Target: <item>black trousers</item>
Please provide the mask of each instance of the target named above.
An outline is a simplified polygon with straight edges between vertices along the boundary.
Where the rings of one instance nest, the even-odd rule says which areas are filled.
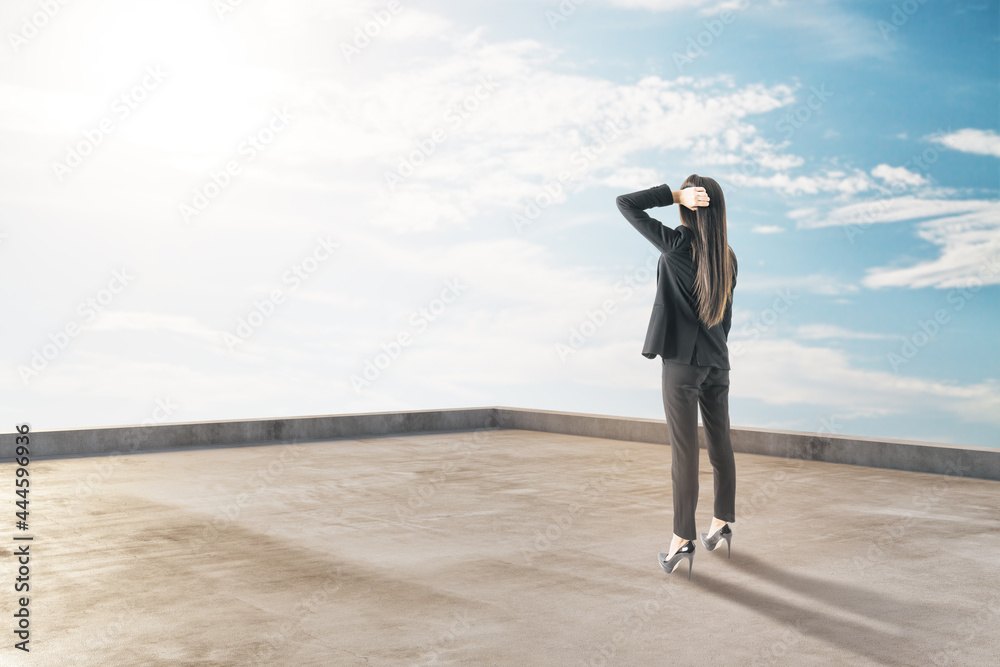
[[[697,414],[700,405],[709,459],[714,470],[714,516],[729,523],[735,522],[735,495],[736,477],[735,460],[731,445],[728,403],[729,383],[729,371],[709,366],[698,366],[663,359],[662,392],[672,454],[671,469],[674,507],[673,532],[683,539],[697,540],[695,516],[699,491],[699,454]]]

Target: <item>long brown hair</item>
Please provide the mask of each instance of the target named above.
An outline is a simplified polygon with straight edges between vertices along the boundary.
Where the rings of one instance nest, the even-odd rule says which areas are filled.
[[[726,308],[732,297],[733,286],[737,264],[735,254],[728,245],[725,201],[721,187],[714,179],[693,174],[684,181],[681,189],[693,186],[704,188],[710,200],[708,207],[697,207],[693,210],[679,204],[681,222],[695,233],[692,243],[692,257],[695,268],[694,293],[698,318],[708,329],[723,321]]]

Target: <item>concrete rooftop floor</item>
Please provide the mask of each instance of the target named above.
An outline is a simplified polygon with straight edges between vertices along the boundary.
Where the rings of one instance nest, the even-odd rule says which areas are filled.
[[[669,446],[520,430],[412,434],[303,443],[179,450],[31,461],[31,654],[12,649],[14,591],[5,594],[8,638],[0,650],[1,664],[60,665],[704,665],[991,665],[999,654],[1000,482],[737,453],[737,508],[731,557],[697,547],[691,581],[685,565],[667,576],[655,556],[669,547],[672,522]],[[712,471],[702,450],[698,526],[705,531],[712,515]],[[6,580],[14,580],[12,549],[0,547]],[[0,474],[12,480],[14,463],[2,463]]]

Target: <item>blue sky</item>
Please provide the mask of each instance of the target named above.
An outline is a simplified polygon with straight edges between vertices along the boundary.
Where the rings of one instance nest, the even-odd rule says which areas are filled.
[[[0,395],[7,425],[28,420],[34,429],[495,405],[661,418],[660,365],[640,355],[653,294],[654,249],[618,214],[615,196],[699,173],[719,180],[726,194],[730,241],[741,262],[731,335],[732,425],[1000,447],[1000,366],[995,341],[1000,322],[1000,144],[998,111],[998,3],[589,0],[582,2],[232,2],[67,3],[46,17],[35,2],[7,2],[0,12],[4,43],[0,51],[0,293],[7,313]],[[676,209],[650,211],[671,227],[679,224]]]

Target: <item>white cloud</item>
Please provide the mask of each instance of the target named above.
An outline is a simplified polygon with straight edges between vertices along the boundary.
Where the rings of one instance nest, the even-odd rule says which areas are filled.
[[[642,9],[663,12],[688,10],[698,8],[713,0],[609,0],[609,4],[619,7],[629,9]]]
[[[750,398],[777,405],[808,404],[822,406],[833,414],[869,417],[920,413],[924,411],[945,410],[964,420],[1000,426],[1000,388],[995,381],[968,385],[958,385],[920,378],[898,375],[890,371],[886,360],[886,370],[870,370],[853,367],[846,352],[832,348],[811,347],[789,339],[759,339],[729,344],[740,372],[732,375],[731,398]]]
[[[744,291],[766,292],[789,291],[793,294],[803,292],[831,295],[837,295],[858,292],[859,286],[843,282],[831,276],[823,274],[815,274],[791,276],[768,276],[760,274],[752,274],[745,277],[739,276],[737,289]]]
[[[884,334],[871,333],[852,331],[835,325],[823,324],[799,325],[795,332],[795,338],[799,339],[814,340],[835,338],[836,339],[862,339],[866,340],[885,339],[895,339],[899,336]]]
[[[921,223],[917,226],[918,236],[940,247],[940,257],[927,261],[922,261],[906,268],[888,267],[871,269],[863,281],[864,285],[870,287],[933,287],[941,289],[987,285],[1000,283],[1000,202],[991,202],[987,207],[962,215],[939,218]]]
[[[763,234],[771,234],[783,232],[784,228],[780,226],[774,225],[756,225],[750,230],[754,233]]]
[[[805,207],[791,210],[786,213],[787,217],[794,219],[813,217],[816,212],[816,207]]]
[[[395,41],[404,41],[414,39],[440,38],[442,34],[454,27],[452,22],[439,15],[419,10],[409,6],[405,12],[401,10],[398,16],[393,18],[392,29],[383,30],[385,39]],[[377,9],[384,9],[382,6]]]
[[[965,287],[970,281],[991,284],[1000,283],[1000,271],[995,267],[995,258],[1000,250],[1000,202],[988,200],[957,200],[926,198],[909,195],[854,203],[834,209],[823,219],[801,217],[797,224],[801,228],[845,226],[851,240],[857,242],[870,224],[924,220],[915,227],[919,237],[941,248],[938,258],[918,262],[908,267],[880,267],[869,269],[862,283],[866,287],[929,287],[944,288]]]
[[[704,15],[718,14],[724,12],[738,12],[765,5],[762,0],[754,2],[748,0],[604,0],[607,4],[627,9],[637,9],[658,12],[683,12],[697,9],[699,14]],[[770,0],[766,4],[765,11],[772,12],[787,5],[786,0]],[[822,22],[816,19],[814,27],[823,28]],[[832,20],[828,12],[825,20]],[[584,0],[577,0],[578,4]]]
[[[785,195],[814,194],[825,192],[837,193],[842,196],[849,196],[872,189],[877,185],[865,172],[855,168],[852,173],[836,170],[832,171],[828,170],[821,174],[809,176],[791,176],[786,173],[778,173],[768,176],[747,176],[737,173],[728,176],[728,180],[740,187],[762,187],[776,190]]]
[[[620,168],[601,180],[601,184],[620,190],[638,190],[660,184],[658,180],[662,181],[662,174],[653,168],[634,166]]]
[[[884,163],[877,166],[870,171],[872,175],[884,181],[890,186],[903,187],[925,185],[928,179],[920,174],[910,171],[904,167],[892,167]]]
[[[665,176],[653,177],[653,170],[627,166],[635,153],[650,150],[692,151],[723,156],[768,149],[776,162],[786,165],[798,163],[796,157],[779,155],[777,149],[760,139],[746,117],[788,105],[794,98],[791,87],[750,84],[738,89],[730,78],[665,80],[651,75],[632,85],[616,85],[602,79],[549,69],[550,50],[531,41],[488,44],[475,40],[454,44],[455,54],[422,62],[419,69],[402,69],[354,84],[349,95],[343,85],[320,80],[310,85],[316,92],[308,111],[295,124],[303,129],[274,150],[286,172],[319,164],[348,167],[361,163],[381,174],[411,170],[390,198],[387,187],[374,187],[368,174],[357,187],[369,197],[373,223],[400,231],[434,229],[461,224],[491,210],[510,216],[541,195],[544,185],[567,173],[563,189],[574,192],[597,183],[637,189],[650,181],[664,182]],[[483,80],[495,81],[496,90],[486,95]],[[464,99],[475,109],[455,115]],[[642,180],[626,185],[629,176]],[[430,139],[438,129],[440,141]]]
[[[119,331],[148,332],[159,331],[175,333],[217,343],[221,340],[221,334],[202,325],[196,318],[189,316],[168,315],[161,313],[142,311],[109,310],[100,315],[88,328],[98,331]]]
[[[886,197],[844,205],[833,210],[822,219],[813,218],[800,221],[797,226],[804,228],[855,225],[864,227],[870,224],[895,222],[984,211],[993,207],[996,203],[985,200],[957,200],[924,198],[912,195],[895,197]]]
[[[219,77],[237,87],[220,92],[231,106],[215,105],[211,96],[185,106],[187,73],[169,81],[127,127],[139,145],[111,136],[85,165],[91,185],[97,179],[138,201],[180,199],[235,153],[248,128],[255,132],[268,120],[273,100],[287,102],[295,111],[294,121],[240,176],[238,187],[270,186],[281,192],[325,192],[363,204],[364,222],[395,231],[428,231],[465,225],[490,213],[507,218],[543,194],[543,185],[568,172],[567,195],[598,184],[636,190],[653,177],[653,169],[630,166],[636,154],[650,150],[697,152],[705,164],[736,162],[752,150],[766,168],[790,168],[802,163],[761,138],[750,118],[794,102],[792,86],[749,84],[737,87],[729,76],[667,80],[651,75],[629,86],[551,66],[559,52],[534,40],[487,42],[481,30],[459,34],[417,12],[405,11],[351,66],[353,77],[318,67],[294,69],[279,59],[267,76],[238,62],[217,63],[200,77]],[[0,95],[0,125],[13,131],[74,136],[73,123],[82,123],[83,97],[65,105],[58,96],[24,84],[10,88],[11,96]],[[411,49],[392,40],[411,36],[403,27],[414,26],[448,44],[389,68],[376,67],[379,55]],[[14,187],[3,195],[11,202],[28,197],[71,211],[80,209],[73,197],[93,198],[67,189],[54,195]],[[12,166],[50,154],[28,146],[3,160]],[[44,108],[77,108],[73,121],[45,120]],[[400,170],[415,167],[392,194],[384,178],[385,173]],[[87,104],[99,109],[106,99],[98,95]],[[490,92],[483,81],[494,81],[497,87]]]
[[[1000,157],[1000,136],[993,130],[985,130],[970,128],[966,128],[951,133],[928,137],[933,141],[955,150],[972,153]]]

